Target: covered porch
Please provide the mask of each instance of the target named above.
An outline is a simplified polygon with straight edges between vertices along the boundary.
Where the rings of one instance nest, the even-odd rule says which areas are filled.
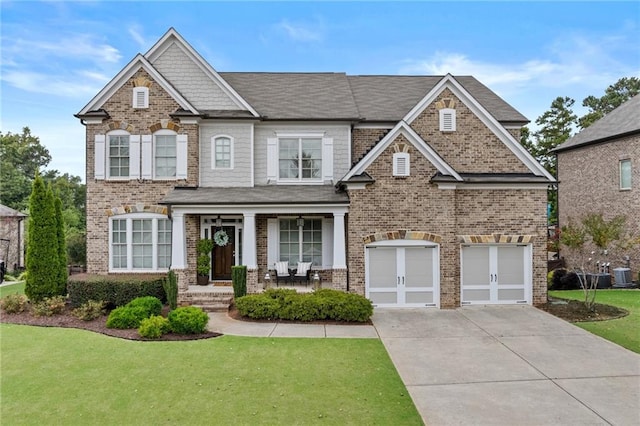
[[[322,287],[347,290],[345,217],[348,212],[349,200],[345,193],[336,193],[334,186],[269,185],[260,187],[224,188],[175,188],[161,203],[168,206],[172,222],[172,268],[179,276],[180,299],[187,304],[192,299],[207,294],[213,295],[228,292],[231,281],[231,265],[247,265],[247,293],[257,293],[263,290],[267,273],[276,287],[275,262],[287,261],[290,269],[296,270],[299,262],[311,263],[311,270],[320,276]],[[196,286],[196,244],[201,239],[212,240],[211,267],[208,286]],[[297,282],[280,283],[302,291],[313,288],[311,283]]]

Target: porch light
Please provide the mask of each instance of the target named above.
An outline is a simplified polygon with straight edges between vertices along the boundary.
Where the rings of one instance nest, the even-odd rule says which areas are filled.
[[[298,227],[303,227],[304,225],[304,220],[301,215],[297,219],[296,223]]]
[[[263,288],[266,290],[269,290],[267,289],[271,288],[271,277],[269,272],[268,271],[265,275],[264,280],[264,284]]]
[[[215,222],[215,226],[217,227],[221,227],[222,225],[222,220],[220,215],[218,215]]]
[[[321,286],[321,282],[320,277],[317,271],[315,271],[312,279],[313,287],[314,290],[319,290]]]

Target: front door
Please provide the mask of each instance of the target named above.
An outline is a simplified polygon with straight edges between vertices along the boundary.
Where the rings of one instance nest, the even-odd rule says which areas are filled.
[[[213,273],[212,280],[231,280],[231,268],[235,263],[235,227],[231,226],[213,227],[212,230],[214,242],[214,247],[212,253]]]

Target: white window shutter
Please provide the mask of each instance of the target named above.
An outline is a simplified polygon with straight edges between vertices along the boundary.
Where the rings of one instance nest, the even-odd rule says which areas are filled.
[[[140,135],[130,135],[129,142],[129,175],[130,179],[140,179]]]
[[[395,153],[393,156],[393,176],[410,176],[410,159],[408,153]]]
[[[153,148],[152,139],[152,135],[142,135],[141,140],[142,140],[141,147],[141,177],[144,179],[152,179]]]
[[[104,134],[95,134],[94,172],[94,179],[105,179],[105,166],[106,144],[105,145],[106,137]]]
[[[333,181],[333,138],[323,138],[322,163],[322,173],[324,181]]]
[[[330,269],[333,265],[333,255],[334,227],[334,223],[333,219],[324,218],[322,222],[322,250],[323,268]]]
[[[188,163],[187,159],[188,155],[188,134],[179,134],[176,138],[177,145],[176,154],[176,179],[187,179],[188,167]]]
[[[279,226],[278,219],[272,219],[267,219],[267,267],[270,269],[274,267],[275,262],[279,261],[278,245],[279,241]]]
[[[267,180],[274,182],[277,180],[278,174],[278,153],[277,138],[267,138]]]
[[[149,108],[149,89],[146,87],[134,87],[133,90],[133,108],[139,109],[142,108]]]
[[[456,112],[454,109],[447,108],[439,110],[440,131],[451,132],[456,131]]]

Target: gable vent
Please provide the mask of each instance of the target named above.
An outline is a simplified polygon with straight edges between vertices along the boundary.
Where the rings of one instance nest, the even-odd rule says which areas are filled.
[[[405,177],[410,175],[410,170],[409,153],[395,153],[393,156],[393,176]]]
[[[440,131],[447,132],[451,132],[456,131],[456,112],[454,109],[447,108],[439,110],[440,126]]]
[[[149,89],[146,87],[135,87],[133,90],[133,108],[149,108]]]

